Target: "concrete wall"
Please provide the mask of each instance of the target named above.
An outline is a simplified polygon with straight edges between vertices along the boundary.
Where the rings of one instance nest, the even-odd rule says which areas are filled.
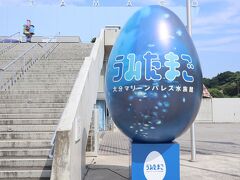
[[[106,26],[105,28],[105,32],[104,45],[107,46],[113,46],[120,32],[120,26]]]
[[[104,55],[104,31],[102,31],[99,38],[96,41],[92,50],[90,57],[85,58],[85,60],[81,68],[73,88],[67,104],[65,108],[59,123],[56,134],[55,143],[54,155],[52,169],[51,180],[78,180],[82,179],[85,172],[85,152],[86,148],[87,140],[94,104],[96,103],[98,86],[100,73],[102,67]]]
[[[240,98],[213,98],[212,104],[213,110],[213,122],[219,123],[224,122],[229,122],[233,123],[237,122],[240,123]]]
[[[212,99],[210,98],[203,98],[202,101],[199,111],[199,112],[196,118],[196,121],[201,122],[210,122],[214,121],[212,119]]]
[[[100,100],[105,100],[104,88],[105,82],[105,77],[106,67],[109,55],[111,51],[112,47],[114,44],[120,32],[120,27],[118,26],[106,26],[104,32],[104,61],[99,80],[98,96],[97,99]]]
[[[203,99],[199,112],[196,118],[196,122],[203,122],[222,123],[240,123],[240,98],[215,98],[209,99],[211,98],[205,98],[207,99]]]

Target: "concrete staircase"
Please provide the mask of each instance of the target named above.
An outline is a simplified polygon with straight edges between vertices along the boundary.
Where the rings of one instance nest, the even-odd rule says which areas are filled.
[[[92,47],[90,44],[76,43],[60,43],[54,51],[49,55],[47,59],[43,59],[38,61],[25,73],[23,77],[14,84],[9,91],[1,91],[0,94],[0,179],[25,180],[49,179],[51,172],[52,159],[48,157],[51,146],[51,140],[67,101],[74,83],[85,57],[89,55]],[[8,58],[5,52],[4,63],[13,57]],[[22,47],[22,49],[25,49],[26,44],[22,46],[20,43],[16,48]]]

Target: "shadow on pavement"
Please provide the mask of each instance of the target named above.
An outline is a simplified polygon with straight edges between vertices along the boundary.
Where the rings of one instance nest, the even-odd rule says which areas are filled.
[[[129,167],[120,166],[108,165],[89,165],[88,164],[86,173],[84,179],[85,180],[93,180],[92,178],[94,177],[94,180],[123,180],[129,179]]]
[[[214,170],[212,170],[204,168],[197,167],[183,164],[181,164],[181,166],[186,167],[187,167],[200,170],[206,171],[219,174],[226,175],[239,178],[240,180],[240,176],[236,174],[227,173]]]

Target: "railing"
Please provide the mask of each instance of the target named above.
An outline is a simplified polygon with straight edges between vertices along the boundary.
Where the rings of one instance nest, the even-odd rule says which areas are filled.
[[[5,66],[1,68],[0,69],[0,73],[1,83],[0,90],[6,89],[5,90],[5,91],[11,87],[17,79],[21,77],[21,75],[25,73],[26,60],[24,56],[39,44],[37,43],[29,48],[12,61]],[[19,69],[16,67],[20,67]],[[12,66],[15,65],[17,66]],[[20,77],[17,76],[19,75]],[[5,80],[6,78],[6,82]],[[22,61],[24,62],[21,62]],[[11,68],[13,69],[10,69]]]
[[[54,36],[50,38],[48,38],[49,40],[44,44],[46,45],[42,46],[43,48],[49,43],[54,43],[53,46],[52,46],[48,49],[45,51],[43,56],[45,59],[50,55],[53,50],[54,52],[54,49],[61,43],[57,43],[53,40],[55,40],[57,35]]]
[[[55,43],[47,49],[39,56],[35,57],[32,56],[31,58],[27,59],[26,59],[25,55],[26,55],[32,50],[36,47],[39,46],[44,50],[45,48],[51,40],[50,40],[42,46],[40,43],[37,43],[33,45],[25,51],[12,61],[2,68],[0,68],[0,90],[5,90],[10,89],[11,86],[19,79],[20,79],[23,74],[38,60],[43,58],[47,58],[52,51],[59,45],[59,43]]]
[[[54,152],[52,169],[51,180],[64,180],[68,179],[75,180],[82,178],[85,167],[84,159],[85,157],[85,152],[88,134],[94,105],[96,102],[100,73],[102,68],[104,56],[104,31],[102,31],[99,38],[98,37],[93,47],[91,52],[90,57],[86,57],[77,77],[67,104],[62,115],[56,131],[52,141]]]
[[[57,46],[61,43],[55,43],[55,44],[45,51],[45,52],[43,56],[45,59],[49,57],[48,56],[54,51],[55,48],[56,50]],[[47,41],[47,43],[48,43],[48,42]]]
[[[12,61],[2,68],[0,68],[0,71],[4,71],[14,64],[16,61],[20,60],[20,58],[27,54],[29,52],[38,45],[40,44],[38,43],[32,46],[28,49],[25,51],[20,55]]]
[[[17,35],[20,36],[18,38],[19,42],[18,43],[14,43],[7,46],[1,49],[0,50],[0,55],[1,55],[8,51],[14,47],[18,45],[17,44],[21,42],[20,33],[21,32],[16,32],[18,33],[15,33],[7,37],[7,39],[9,39]],[[5,41],[1,42],[5,44]]]
[[[18,35],[18,38],[13,38],[20,41],[21,41],[21,37],[20,32],[17,32],[13,34],[6,37],[5,39],[10,39],[17,35]],[[5,43],[5,41],[2,42]],[[11,41],[10,42],[11,44]]]
[[[17,35],[18,35],[18,37],[19,43],[21,41],[21,37],[20,32],[16,32],[18,33],[15,33],[9,36],[8,38],[11,38]]]

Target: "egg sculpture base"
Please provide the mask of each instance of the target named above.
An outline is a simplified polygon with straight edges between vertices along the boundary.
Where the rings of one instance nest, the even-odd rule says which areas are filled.
[[[180,180],[180,160],[179,155],[180,149],[179,144],[175,143],[148,144],[132,143],[132,180]]]

